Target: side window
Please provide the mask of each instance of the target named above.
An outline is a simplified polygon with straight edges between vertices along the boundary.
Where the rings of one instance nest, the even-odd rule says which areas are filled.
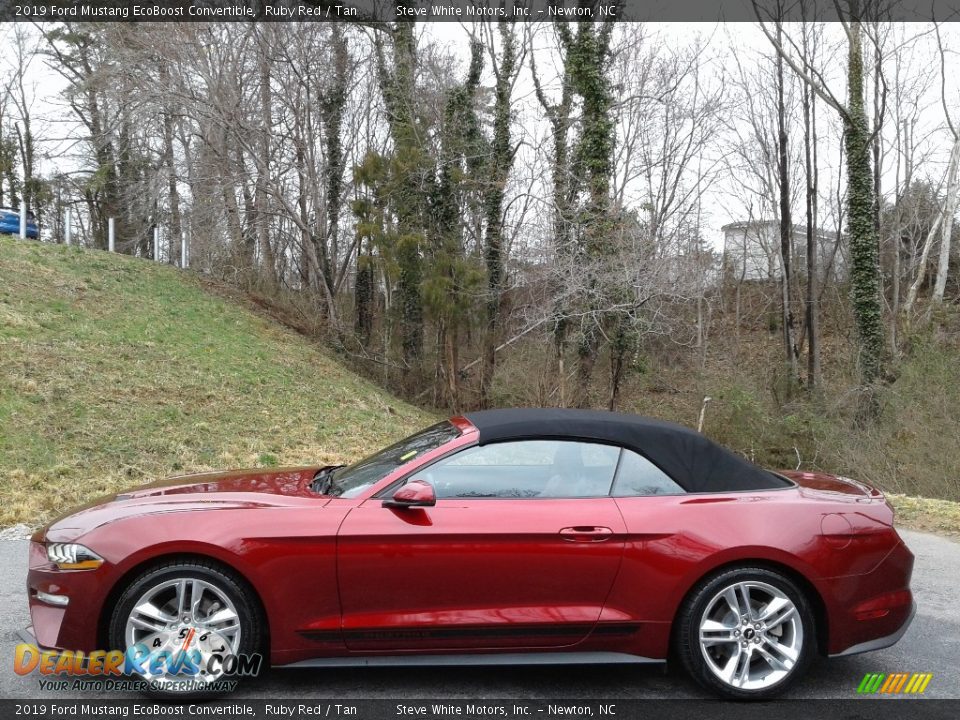
[[[615,447],[600,444],[564,441],[531,440],[499,443],[466,449],[417,473],[416,477],[432,484],[437,498],[556,498],[601,497],[609,495],[620,450]]]
[[[613,497],[625,497],[686,494],[682,488],[654,464],[642,456],[632,451],[624,449],[613,487]]]

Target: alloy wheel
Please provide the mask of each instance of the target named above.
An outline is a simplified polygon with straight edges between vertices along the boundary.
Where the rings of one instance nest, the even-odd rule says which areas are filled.
[[[165,656],[167,661],[159,663],[155,669],[149,661],[141,663],[143,678],[168,691],[176,692],[186,679],[193,682],[192,691],[223,676],[222,662],[216,669],[211,669],[210,660],[215,655],[225,656],[238,653],[241,635],[240,616],[234,604],[222,590],[212,583],[194,577],[184,577],[164,581],[146,590],[135,603],[127,618],[124,636],[128,647],[140,646],[150,652],[150,658]],[[176,673],[178,660],[182,662],[185,658],[197,668],[195,673]]]
[[[782,682],[791,674],[800,656],[804,641],[803,624],[794,603],[784,592],[770,584],[752,580],[733,583],[719,591],[707,604],[699,624],[699,644],[708,668],[723,683],[733,688],[750,691],[769,688]]]

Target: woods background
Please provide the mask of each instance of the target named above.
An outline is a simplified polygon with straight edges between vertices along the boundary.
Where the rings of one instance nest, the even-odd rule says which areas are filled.
[[[186,245],[191,271],[240,289],[276,317],[327,344],[348,364],[404,398],[446,411],[509,405],[603,407],[660,416],[694,426],[760,463],[846,472],[888,489],[959,500],[960,325],[956,214],[960,175],[960,104],[955,75],[959,35],[952,26],[890,22],[868,5],[847,1],[843,23],[782,23],[766,13],[756,23],[681,28],[638,23],[308,24],[7,24],[0,78],[0,206],[26,206],[38,217],[44,242],[63,242],[69,206],[75,243],[106,250],[108,218],[115,218],[116,251],[181,266]],[[160,228],[160,257],[154,257],[153,228]]]

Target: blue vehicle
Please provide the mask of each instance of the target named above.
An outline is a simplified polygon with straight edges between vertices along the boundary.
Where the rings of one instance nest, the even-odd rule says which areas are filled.
[[[6,234],[19,236],[20,230],[20,210],[7,207],[0,207],[0,234]],[[32,212],[27,211],[26,233],[26,237],[32,239],[39,239],[39,231],[35,216]]]

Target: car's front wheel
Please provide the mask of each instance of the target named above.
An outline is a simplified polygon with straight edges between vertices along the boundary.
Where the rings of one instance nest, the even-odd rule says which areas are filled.
[[[225,568],[201,561],[172,561],[155,566],[135,578],[125,589],[114,606],[109,627],[110,647],[125,650],[135,669],[135,675],[146,683],[145,692],[150,695],[165,697],[180,697],[222,692],[229,688],[223,681],[238,679],[227,674],[242,655],[249,656],[259,650],[261,634],[256,602],[242,581]]]
[[[813,615],[807,598],[794,582],[782,574],[763,568],[737,568],[722,572],[705,580],[691,593],[680,612],[677,639],[677,651],[687,671],[704,687],[730,699],[765,699],[781,693],[804,672],[815,652],[816,636]]]

